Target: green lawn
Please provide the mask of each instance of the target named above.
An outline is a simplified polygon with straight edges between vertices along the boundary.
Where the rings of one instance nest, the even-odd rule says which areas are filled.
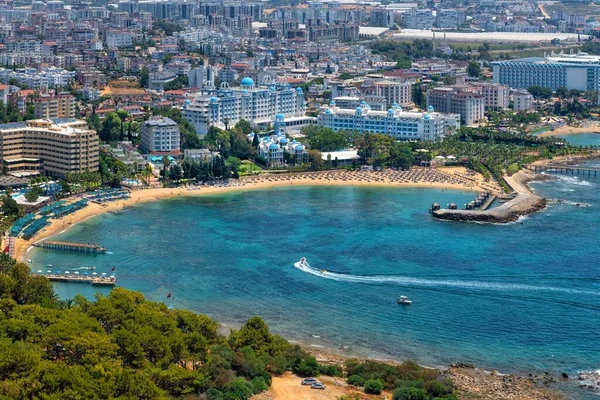
[[[255,173],[262,170],[262,168],[248,160],[244,160],[241,162],[240,171],[240,175],[249,175],[253,173]]]

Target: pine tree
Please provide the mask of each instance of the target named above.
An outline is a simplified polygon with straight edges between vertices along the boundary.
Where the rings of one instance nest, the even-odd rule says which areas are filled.
[[[128,136],[128,141],[132,142],[133,141],[132,130],[131,125],[132,127],[132,125],[131,121],[128,125],[128,131],[127,138]]]
[[[252,147],[257,148],[258,148],[260,140],[259,139],[259,135],[257,134],[255,134],[252,143]]]
[[[123,141],[124,139],[124,128],[123,124],[124,125],[122,121],[121,120],[120,130],[119,141]]]

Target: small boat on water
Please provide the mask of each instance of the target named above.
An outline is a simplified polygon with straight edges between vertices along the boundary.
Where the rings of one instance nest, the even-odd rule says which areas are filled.
[[[51,264],[49,264],[45,267],[50,268],[52,268],[55,267]]]
[[[93,266],[89,266],[89,268],[87,269],[91,270],[95,270],[95,267]]]
[[[398,303],[399,304],[408,305],[412,304],[412,301],[405,296],[400,296],[397,301]]]
[[[32,263],[32,260],[30,259],[27,260],[28,263]]]
[[[321,273],[325,274],[327,271],[323,269],[322,271],[321,269]]]

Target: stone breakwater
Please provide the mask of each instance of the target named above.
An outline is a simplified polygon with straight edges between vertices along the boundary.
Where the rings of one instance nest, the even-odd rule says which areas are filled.
[[[537,175],[525,171],[521,171],[511,177],[506,177],[505,180],[515,193],[514,198],[499,206],[486,210],[455,210],[443,209],[437,210],[432,213],[434,217],[442,220],[491,223],[507,223],[516,221],[521,217],[544,209],[547,204],[547,199],[533,194],[526,185],[526,182],[536,179]]]

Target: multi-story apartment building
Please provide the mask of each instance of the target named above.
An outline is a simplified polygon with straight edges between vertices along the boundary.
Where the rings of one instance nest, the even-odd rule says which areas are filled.
[[[370,12],[370,21],[369,25],[376,27],[394,27],[394,11],[390,9],[380,8],[373,8]]]
[[[468,91],[450,87],[448,88],[440,88],[432,89],[427,91],[426,100],[428,106],[432,106],[440,112],[460,114],[461,122],[466,125],[471,125],[481,120],[484,116],[485,103],[483,96],[475,91]]]
[[[34,99],[34,112],[35,118],[40,119],[72,118],[75,116],[75,97],[68,93],[61,93],[57,95],[42,95]]]
[[[514,111],[519,112],[526,112],[534,109],[533,104],[533,97],[528,91],[524,90],[511,90],[511,96],[513,100],[513,107]]]
[[[493,71],[493,82],[507,85],[513,88],[526,89],[532,86],[538,86],[555,90],[559,87],[564,87],[568,89],[589,90],[600,90],[600,56],[596,56],[579,53],[580,54],[558,55],[553,54],[549,57],[520,59],[492,63]]]
[[[368,105],[354,109],[341,109],[330,103],[329,107],[322,108],[318,116],[318,124],[336,131],[343,129],[363,133],[367,132],[390,135],[398,139],[411,140],[435,140],[443,137],[447,134],[455,132],[460,126],[460,116],[456,114],[444,114],[434,111],[434,107],[428,107],[428,112],[405,112],[399,105],[394,105],[387,111],[372,111]]]
[[[482,82],[475,85],[480,88],[480,92],[484,98],[484,105],[486,109],[490,110],[497,111],[508,108],[509,104],[509,93],[510,89],[508,86],[495,83]]]
[[[411,10],[404,15],[404,24],[406,28],[411,29],[430,29],[434,26],[435,18],[431,9],[415,9],[417,8]]]
[[[183,117],[192,123],[198,135],[206,135],[210,126],[216,126],[222,128],[235,125],[239,120],[243,119],[256,126],[261,126],[265,127],[272,122],[276,114],[283,114],[286,118],[304,116],[305,106],[304,94],[301,88],[294,89],[288,84],[282,81],[278,83],[270,83],[270,77],[265,77],[264,85],[256,86],[252,78],[246,77],[241,80],[241,87],[231,88],[225,83],[220,89],[205,89],[192,101],[188,101],[184,107]]]
[[[116,49],[122,47],[130,46],[132,44],[133,36],[134,36],[132,32],[124,30],[108,30],[105,35],[105,39],[107,48],[112,49]]]
[[[408,82],[390,81],[389,80],[376,82],[374,83],[376,96],[381,96],[385,98],[389,107],[395,103],[403,107],[409,106],[412,102],[412,89],[413,85],[412,82]]]
[[[167,117],[162,117],[160,118],[153,118],[143,123],[141,129],[140,138],[140,142],[142,150],[148,153],[163,152],[180,152],[180,131],[176,122]]]
[[[95,131],[88,129],[86,121],[70,119],[65,119],[53,121],[48,120],[32,120],[22,123],[0,124],[0,161],[8,172],[38,172],[57,177],[63,177],[66,172],[78,173],[98,170],[98,137]]]

